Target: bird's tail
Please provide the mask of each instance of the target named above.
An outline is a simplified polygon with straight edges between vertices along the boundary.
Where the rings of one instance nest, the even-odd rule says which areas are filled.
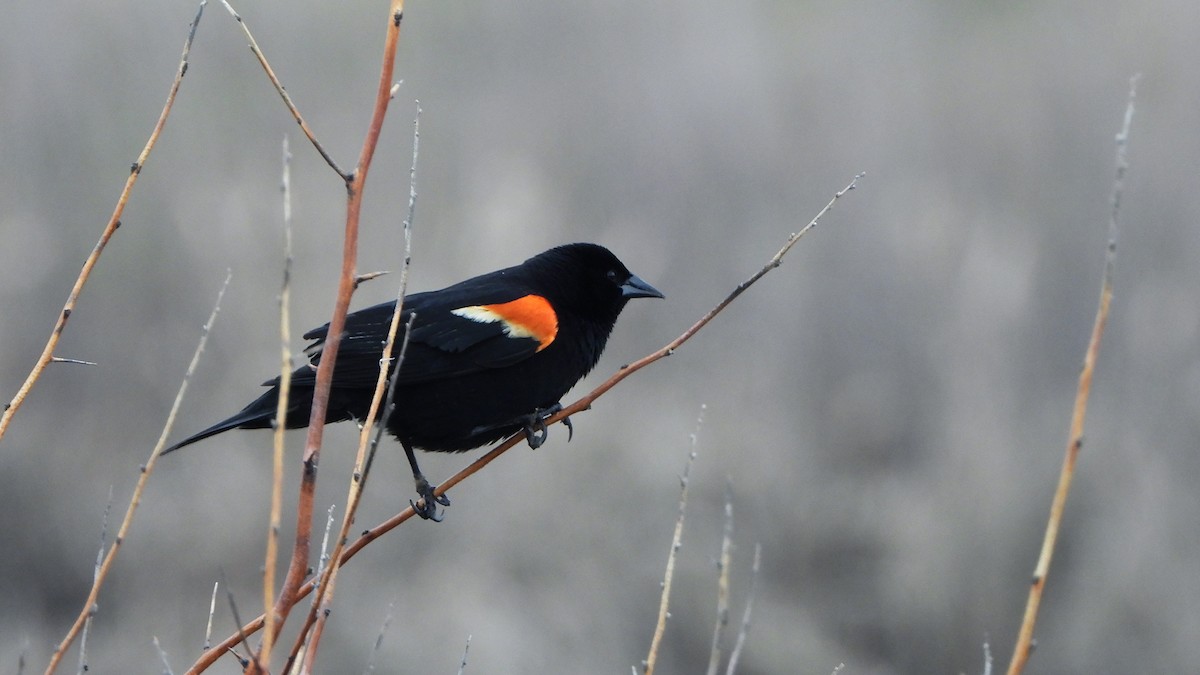
[[[163,450],[161,454],[165,454],[223,432],[237,428],[251,429],[271,427],[277,411],[278,399],[278,389],[273,387],[236,414],[201,431]],[[287,416],[289,422],[303,404],[297,402],[307,400],[303,395],[293,392]]]

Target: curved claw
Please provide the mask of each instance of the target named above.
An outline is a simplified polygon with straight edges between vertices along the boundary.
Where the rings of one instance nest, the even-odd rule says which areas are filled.
[[[557,403],[547,408],[536,410],[525,418],[523,428],[527,442],[532,449],[537,449],[542,446],[548,437],[548,428],[546,424],[547,419],[562,410],[562,403]],[[569,418],[565,418],[561,421],[568,429],[568,443],[573,436],[573,426]]]
[[[445,513],[438,513],[436,507],[429,506],[430,502],[421,499],[415,502],[410,499],[409,502],[415,513],[424,520],[429,520],[435,522],[442,522]]]
[[[425,520],[430,520],[434,522],[442,522],[445,513],[439,513],[436,505],[440,504],[444,507],[450,506],[450,500],[446,495],[434,495],[434,489],[424,477],[420,476],[416,481],[416,489],[420,497],[417,501],[409,500],[410,504],[418,516]]]

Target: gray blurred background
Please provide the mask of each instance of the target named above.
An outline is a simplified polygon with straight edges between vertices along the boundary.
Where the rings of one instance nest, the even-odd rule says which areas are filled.
[[[1112,318],[1099,360],[1085,446],[1041,615],[1030,673],[1194,672],[1200,663],[1200,350],[1200,5],[1192,1],[1024,3],[580,2],[412,1],[407,8],[396,75],[402,80],[367,187],[359,269],[399,269],[415,98],[423,106],[412,288],[434,289],[570,240],[600,241],[668,296],[628,307],[597,370],[574,394],[676,336],[765,260],[859,170],[868,176],[777,269],[683,349],[615,390],[537,453],[521,446],[459,488],[443,524],[411,522],[371,546],[345,570],[320,659],[324,672],[362,672],[386,615],[395,615],[376,660],[379,672],[453,673],[470,634],[470,673],[626,673],[646,655],[677,506],[678,482],[701,405],[706,406],[661,673],[696,673],[706,664],[714,614],[724,483],[732,481],[735,513],[733,616],[745,602],[754,543],[762,543],[764,565],[741,673],[920,673],[981,673],[984,641],[1007,664],[1060,464],[1076,382],[1098,297],[1117,132],[1131,75],[1141,72]],[[294,334],[328,320],[339,266],[345,190],[299,133],[223,8],[209,4],[173,115],[63,338],[58,354],[100,364],[50,368],[0,444],[0,671],[39,670],[86,598],[109,489],[119,515],[151,449],[227,267],[234,279],[173,437],[192,432],[238,409],[277,368],[276,298],[281,277],[280,142],[291,134],[296,244]],[[0,29],[0,399],[9,400],[32,365],[162,106],[196,3],[192,2],[10,2]],[[245,619],[258,612],[270,461],[268,434],[241,431],[163,460],[103,595],[88,645],[91,672],[159,672],[156,635],[178,673],[199,654],[213,581],[225,577]],[[377,77],[387,4],[269,1],[238,6],[310,124],[343,167],[357,157]],[[357,522],[369,528],[406,505],[413,489],[398,444],[386,444]],[[355,430],[342,424],[327,432],[317,504],[343,508]],[[391,298],[399,280],[393,275],[359,289],[356,308]],[[426,473],[441,480],[475,455],[426,457]],[[291,434],[287,504],[293,504],[301,434]],[[214,633],[226,637],[234,623],[222,600]],[[211,672],[238,672],[229,658]]]

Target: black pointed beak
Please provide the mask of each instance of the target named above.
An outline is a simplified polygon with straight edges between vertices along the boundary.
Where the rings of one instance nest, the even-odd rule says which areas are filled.
[[[622,295],[626,299],[647,297],[662,298],[666,297],[662,293],[636,275],[631,275],[629,279],[620,287]]]

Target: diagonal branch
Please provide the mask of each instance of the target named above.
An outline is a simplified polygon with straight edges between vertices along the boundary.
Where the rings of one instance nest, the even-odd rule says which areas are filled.
[[[248,41],[251,50],[259,62],[268,77],[302,131],[328,165],[346,181],[350,181],[350,176],[343,171],[318,140],[276,75],[241,16],[234,10],[227,0],[221,2],[239,25]]]
[[[13,417],[43,373],[47,365],[55,360],[54,352],[62,333],[101,254],[120,225],[120,219],[138,177],[161,133],[169,116],[183,77],[187,70],[190,50],[207,0],[202,0],[190,27],[176,75],[170,88],[165,104],[146,144],[131,168],[130,173],[113,212],[97,243],[87,258],[50,335],[42,353],[28,376],[12,400],[5,405],[0,416],[0,439],[2,439]]]
[[[1024,615],[1007,675],[1020,675],[1032,651],[1033,633],[1044,588],[1078,456],[1082,447],[1084,424],[1095,364],[1108,317],[1113,291],[1113,274],[1117,244],[1119,210],[1125,174],[1128,167],[1127,144],[1131,127],[1138,76],[1131,78],[1127,107],[1122,128],[1116,138],[1116,166],[1109,223],[1109,235],[1099,304],[1079,380],[1064,460],[1051,508],[1042,546],[1036,566]]]

